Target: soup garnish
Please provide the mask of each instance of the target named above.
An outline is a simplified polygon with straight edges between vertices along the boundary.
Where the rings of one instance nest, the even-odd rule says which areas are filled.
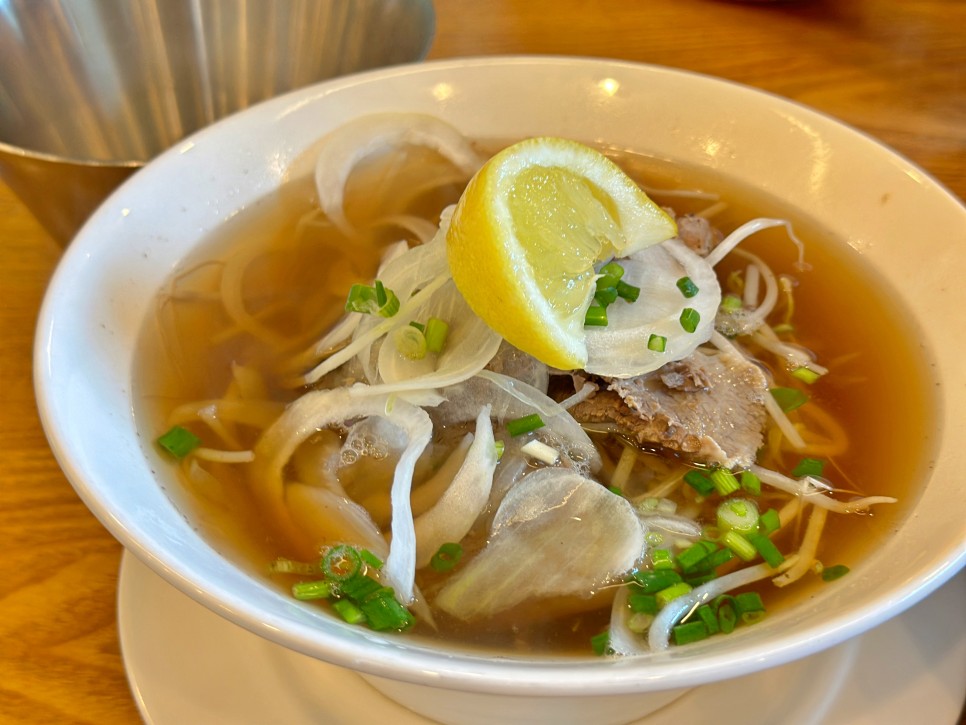
[[[259,275],[260,246],[215,270],[203,265],[182,274],[166,304],[195,295],[222,307],[225,323],[216,340],[251,339],[232,360],[225,394],[173,408],[161,446],[177,457],[188,485],[211,491],[231,479],[250,497],[245,516],[266,520],[278,577],[295,577],[294,597],[325,600],[347,621],[382,631],[411,630],[460,638],[476,628],[501,633],[505,642],[543,622],[586,634],[587,650],[633,656],[695,641],[761,620],[769,597],[758,581],[781,588],[820,572],[829,581],[848,570],[842,565],[823,566],[818,557],[828,516],[860,514],[895,497],[860,495],[856,483],[834,484],[847,438],[838,421],[809,394],[830,372],[797,340],[794,277],[739,244],[764,230],[781,227],[796,250],[795,273],[805,270],[803,246],[785,219],[756,218],[723,235],[709,221],[721,208],[716,202],[699,214],[680,214],[659,206],[619,166],[586,145],[554,138],[526,139],[483,161],[469,141],[438,119],[401,114],[362,119],[334,132],[314,150],[317,203],[300,219],[299,234],[314,226],[353,250],[328,262],[346,267],[318,290],[307,310],[344,308],[338,320],[276,319],[276,306],[286,290],[268,285],[269,295],[245,275]],[[377,184],[391,171],[398,175],[390,195],[408,197],[399,207],[383,208],[386,196],[351,190],[356,173]],[[277,264],[302,266],[294,239]],[[412,243],[386,241],[401,231]]]

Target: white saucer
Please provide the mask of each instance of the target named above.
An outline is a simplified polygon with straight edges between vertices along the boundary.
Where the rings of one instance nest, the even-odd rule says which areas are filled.
[[[366,722],[391,722],[395,725],[426,725],[430,722],[385,698],[350,671],[309,658],[265,640],[220,617],[172,587],[129,553],[123,554],[118,593],[118,625],[127,674],[136,702],[146,722],[152,725],[191,723],[250,725],[268,723],[345,725]],[[638,724],[663,725],[708,721],[710,712],[716,725],[766,725],[770,724],[875,725],[915,722],[939,725],[956,723],[966,695],[966,570],[920,604],[863,636],[808,658],[745,677],[698,687]]]

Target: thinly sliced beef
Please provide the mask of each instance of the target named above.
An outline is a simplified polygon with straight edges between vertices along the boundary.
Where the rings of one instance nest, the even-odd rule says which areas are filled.
[[[669,364],[652,373],[629,379],[602,379],[601,390],[570,410],[581,423],[610,423],[645,447],[657,447],[700,463],[721,465],[730,468],[750,466],[754,461],[757,451],[762,444],[766,415],[763,397],[768,394],[767,379],[757,367],[699,351],[685,359]]]

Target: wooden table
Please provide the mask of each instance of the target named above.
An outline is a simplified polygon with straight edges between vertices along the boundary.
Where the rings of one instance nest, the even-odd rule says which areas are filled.
[[[786,96],[831,114],[881,139],[936,176],[962,199],[966,194],[966,4],[951,0],[815,0],[767,4],[693,0],[437,0],[438,31],[430,57],[533,53],[610,57],[673,66],[724,77]],[[59,249],[4,185],[0,188],[0,548],[0,723],[137,723],[138,713],[126,683],[116,630],[115,595],[121,548],[79,501],[54,461],[39,424],[32,393],[31,354],[34,328],[45,285],[59,257]]]

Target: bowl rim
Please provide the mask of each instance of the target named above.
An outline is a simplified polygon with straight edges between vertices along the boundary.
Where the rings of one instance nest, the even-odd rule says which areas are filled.
[[[459,73],[468,69],[502,69],[517,73],[581,69],[666,77],[719,86],[744,98],[757,98],[820,127],[860,140],[906,173],[914,173],[925,189],[966,221],[966,206],[932,176],[874,138],[827,115],[766,91],[691,71],[626,61],[558,56],[486,56],[392,66],[330,80],[268,100],[202,129],[156,158],[112,194],[68,248],[51,281],[38,321],[34,376],[40,416],[56,459],[84,502],[123,545],[170,583],[217,613],[262,636],[309,655],[370,674],[421,684],[494,693],[604,695],[682,687],[744,674],[789,661],[836,644],[862,632],[916,603],[954,575],[966,562],[966,539],[952,543],[933,562],[922,581],[905,581],[876,602],[824,620],[824,624],[743,649],[744,660],[736,663],[731,651],[703,653],[700,660],[672,655],[650,660],[642,667],[630,660],[616,661],[505,659],[417,647],[384,647],[375,653],[366,645],[291,619],[267,615],[229,591],[208,589],[197,571],[145,539],[141,527],[127,514],[104,506],[81,452],[69,443],[53,377],[64,366],[51,355],[63,303],[62,289],[70,285],[71,269],[88,261],[103,247],[104,231],[116,229],[115,216],[131,195],[151,182],[153,170],[175,162],[188,149],[230,132],[255,116],[279,118],[305,102],[366,85],[397,82],[402,78]]]

